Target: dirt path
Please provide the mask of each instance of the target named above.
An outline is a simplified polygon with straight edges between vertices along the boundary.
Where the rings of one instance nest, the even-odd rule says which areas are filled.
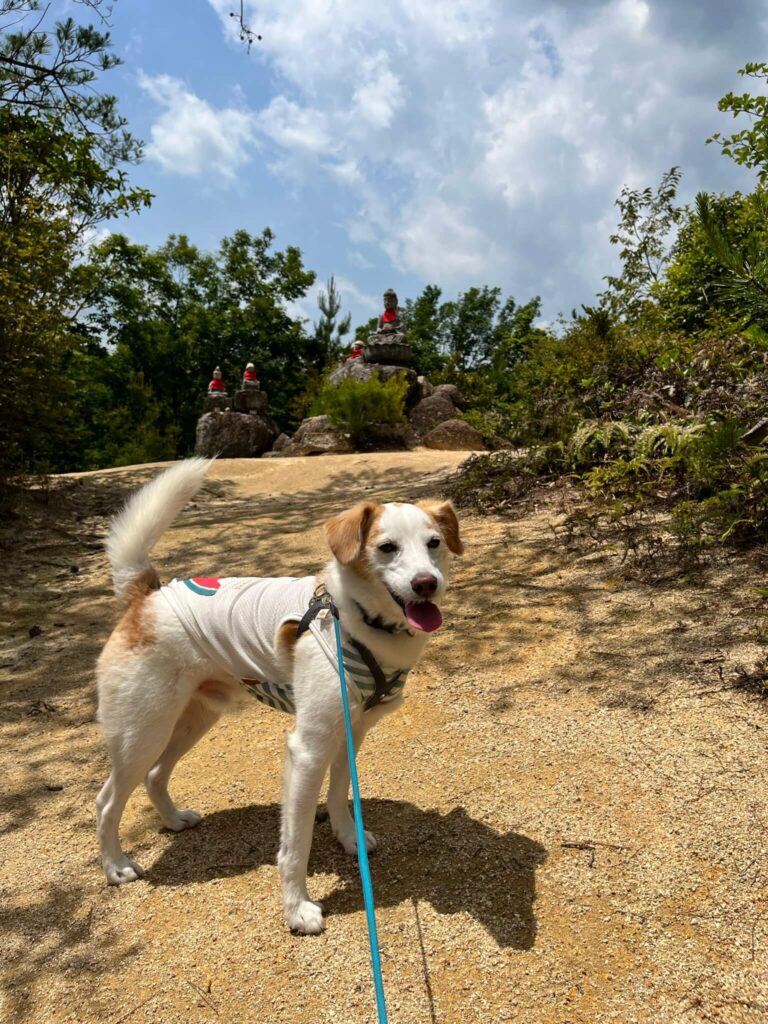
[[[668,589],[621,580],[617,555],[569,555],[549,529],[553,513],[544,509],[521,520],[465,518],[467,557],[458,562],[444,627],[409,680],[407,706],[371,735],[360,761],[367,823],[382,841],[373,865],[386,986],[392,1024],[514,1021],[523,1024],[754,1022],[768,1019],[768,820],[765,704],[725,688],[732,663],[754,660],[755,579],[738,563]],[[96,856],[92,801],[108,769],[95,724],[92,665],[114,617],[99,540],[120,498],[152,472],[144,468],[84,476],[18,521],[18,542],[5,552],[0,659],[2,679],[0,770],[0,960],[4,983],[0,1020],[28,1022],[242,1022],[250,1024],[375,1020],[362,904],[354,863],[338,850],[325,824],[316,828],[310,892],[326,904],[329,928],[319,939],[295,939],[283,929],[276,867],[281,755],[287,719],[256,704],[224,720],[177,769],[175,790],[181,802],[206,814],[199,829],[178,835],[163,833],[143,793],[134,796],[123,823],[126,847],[148,870],[146,880],[118,890],[105,887]],[[439,478],[460,461],[453,453],[420,452],[314,460],[221,461],[207,490],[165,537],[156,559],[162,575],[306,573],[324,560],[321,521],[359,497],[410,499],[439,491]]]

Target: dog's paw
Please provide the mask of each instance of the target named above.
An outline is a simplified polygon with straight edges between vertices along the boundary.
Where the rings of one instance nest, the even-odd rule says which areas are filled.
[[[136,863],[123,855],[119,860],[112,862],[104,863],[104,868],[108,883],[111,885],[120,885],[135,881],[144,877],[144,870]]]
[[[322,905],[305,899],[293,911],[286,911],[286,922],[292,933],[304,935],[320,934],[325,928]]]
[[[196,826],[201,822],[202,816],[193,810],[179,810],[173,818],[164,822],[165,827],[174,832],[179,832]]]
[[[336,837],[346,852],[351,855],[357,855],[357,836],[353,827],[351,830],[340,831],[336,833]],[[367,853],[372,853],[377,849],[378,841],[374,834],[364,829],[364,832]]]

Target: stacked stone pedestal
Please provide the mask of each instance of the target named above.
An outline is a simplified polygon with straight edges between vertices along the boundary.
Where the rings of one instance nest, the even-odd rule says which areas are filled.
[[[232,397],[210,394],[204,399],[204,411],[197,424],[195,454],[207,457],[219,456],[229,458],[258,457],[269,451],[279,434],[279,430],[269,414],[267,395],[257,387],[250,386],[240,390]]]
[[[367,433],[367,447],[375,449],[411,449],[422,445],[438,449],[481,450],[485,448],[481,434],[462,419],[462,412],[468,405],[455,385],[433,386],[425,377],[421,377],[409,366],[412,349],[401,330],[381,328],[367,339],[362,358],[349,359],[330,374],[328,384],[338,388],[347,378],[366,383],[375,377],[384,382],[398,376],[407,382],[405,401],[406,423],[397,425],[371,424]],[[328,416],[318,416],[303,420],[293,439],[282,439],[268,456],[283,457],[341,453],[354,451],[350,438],[334,425]]]
[[[203,413],[218,411],[216,412],[221,412],[232,409],[233,405],[233,399],[225,394],[210,393],[205,396],[203,406]]]
[[[412,346],[406,341],[404,333],[394,331],[385,333],[380,331],[370,335],[367,343],[364,348],[364,361],[369,364],[379,364],[393,366],[409,366],[412,356]]]

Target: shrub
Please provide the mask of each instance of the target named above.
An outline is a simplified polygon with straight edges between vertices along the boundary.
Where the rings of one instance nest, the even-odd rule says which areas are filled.
[[[326,384],[315,401],[314,412],[329,415],[335,424],[350,435],[357,444],[373,439],[377,428],[400,425],[405,419],[404,409],[408,383],[405,376],[398,375],[383,383],[375,376],[367,381],[360,381],[349,377],[336,387]]]
[[[463,416],[464,420],[480,432],[486,445],[493,448],[496,438],[501,438],[513,442],[517,440],[518,431],[514,420],[507,405],[503,404],[498,404],[490,408],[482,409],[469,409]]]

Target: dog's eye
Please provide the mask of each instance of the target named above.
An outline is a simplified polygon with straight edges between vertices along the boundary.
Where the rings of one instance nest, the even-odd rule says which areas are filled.
[[[378,550],[383,553],[387,554],[396,552],[398,549],[397,545],[391,542],[386,542],[378,545]]]
[[[440,538],[431,538],[427,543],[427,547],[433,549],[439,547],[440,543]]]

